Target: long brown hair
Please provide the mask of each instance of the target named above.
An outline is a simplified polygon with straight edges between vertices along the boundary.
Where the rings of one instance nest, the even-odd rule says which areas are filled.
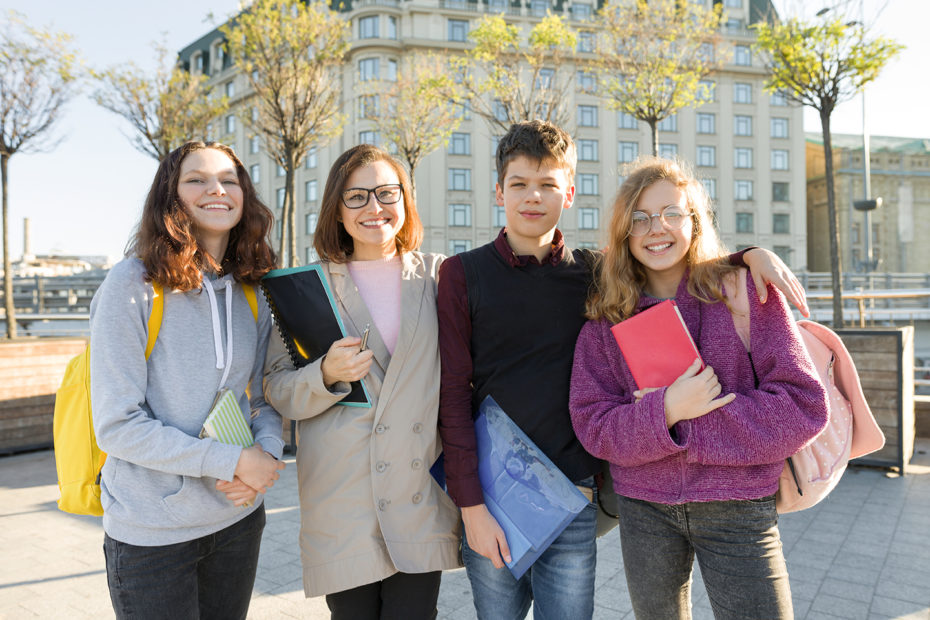
[[[736,270],[727,261],[727,253],[714,228],[710,201],[703,186],[683,163],[656,157],[645,157],[636,160],[624,171],[628,176],[621,186],[613,203],[611,220],[608,230],[609,242],[595,280],[596,286],[586,303],[586,317],[593,319],[605,318],[615,323],[630,317],[638,304],[646,279],[645,269],[632,255],[629,249],[629,235],[632,224],[632,213],[637,207],[642,192],[655,183],[664,180],[671,183],[685,194],[688,209],[693,212],[692,240],[686,258],[689,267],[688,290],[691,295],[707,303],[723,300],[720,280],[725,274]]]
[[[161,161],[146,199],[138,228],[127,249],[127,255],[137,255],[146,267],[146,279],[180,291],[194,290],[201,286],[203,271],[231,273],[237,281],[254,284],[276,265],[276,256],[267,239],[274,222],[274,215],[259,199],[245,167],[229,146],[214,142],[190,141],[170,153]],[[182,162],[191,153],[206,149],[218,150],[228,156],[234,164],[243,196],[242,218],[231,231],[225,255],[219,265],[207,251],[200,247],[195,237],[194,223],[178,196],[178,186]]]
[[[423,229],[410,188],[410,182],[404,167],[387,152],[373,145],[363,144],[348,149],[335,161],[329,173],[323,194],[314,239],[314,248],[321,259],[336,263],[343,263],[348,261],[354,249],[353,239],[348,233],[339,218],[343,192],[348,179],[355,170],[378,161],[386,162],[397,174],[402,190],[405,217],[405,221],[395,237],[397,252],[402,253],[419,249],[423,234]]]

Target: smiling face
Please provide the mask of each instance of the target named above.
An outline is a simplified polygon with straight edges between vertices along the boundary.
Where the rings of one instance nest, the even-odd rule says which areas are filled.
[[[224,255],[230,232],[241,221],[243,206],[243,193],[234,163],[225,153],[216,149],[206,148],[189,153],[181,164],[177,190],[178,197],[182,205],[193,220],[194,234],[199,244],[220,263]]]
[[[518,255],[537,255],[540,248],[546,248],[551,242],[562,211],[571,207],[575,190],[565,169],[553,162],[546,160],[538,162],[521,155],[511,160],[507,165],[502,187],[499,182],[496,186],[496,203],[505,208],[507,236],[508,243]]]
[[[378,201],[373,193],[369,193],[368,202],[360,208],[349,209],[340,198],[339,218],[347,233],[352,237],[353,243],[352,260],[374,260],[393,257],[397,253],[396,236],[403,226],[405,219],[405,208],[403,196],[394,204],[383,204]],[[342,191],[355,188],[370,189],[385,185],[400,184],[400,180],[395,170],[387,162],[378,160],[358,168],[350,174]]]
[[[672,297],[687,267],[687,256],[692,240],[693,223],[691,217],[687,217],[682,227],[678,230],[671,230],[663,225],[660,218],[650,218],[651,227],[647,234],[637,237],[631,236],[627,238],[631,254],[645,269],[647,280],[646,290],[652,295],[660,297]],[[640,194],[636,209],[650,215],[658,214],[669,205],[679,205],[685,212],[690,211],[686,193],[667,180],[660,180],[651,185]]]

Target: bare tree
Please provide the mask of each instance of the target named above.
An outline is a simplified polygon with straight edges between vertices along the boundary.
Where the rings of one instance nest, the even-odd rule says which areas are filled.
[[[154,73],[148,74],[132,62],[90,73],[99,85],[93,96],[97,104],[127,120],[134,131],[128,138],[135,148],[159,161],[187,140],[205,137],[208,123],[228,110],[228,102],[225,96],[211,98],[207,84],[208,76],[194,74],[177,65],[164,45],[155,45],[159,63]]]
[[[597,47],[594,63],[597,67],[598,91],[607,101],[609,107],[625,112],[650,126],[653,156],[658,154],[658,123],[683,108],[702,102],[708,95],[702,81],[720,67],[725,56],[719,33],[721,18],[721,3],[708,10],[701,4],[676,0],[612,0],[598,11],[594,24],[599,27]]]
[[[574,77],[569,63],[574,57],[577,35],[560,17],[549,14],[530,30],[524,45],[518,27],[507,23],[502,16],[484,16],[468,36],[475,43],[461,58],[453,61],[453,71],[459,76],[457,96],[476,113],[485,119],[491,129],[505,131],[515,122],[536,119],[546,120],[567,127],[572,117],[566,94]]]
[[[246,126],[260,136],[267,152],[285,172],[285,198],[283,207],[280,255],[289,266],[297,266],[296,245],[295,172],[304,160],[310,147],[323,143],[341,131],[340,71],[348,46],[347,37],[349,22],[322,2],[305,2],[301,0],[256,0],[243,13],[220,28],[226,38],[227,48],[239,70],[246,76],[253,93],[240,110],[239,114]]]
[[[16,337],[16,324],[13,294],[13,276],[9,250],[8,209],[9,161],[13,154],[44,151],[52,148],[60,142],[52,132],[66,104],[77,91],[79,61],[71,45],[72,37],[68,34],[30,27],[18,13],[10,12],[0,30],[0,181],[2,185],[2,221],[4,292],[7,329],[7,339]]]
[[[780,92],[789,100],[817,110],[821,121],[824,149],[830,244],[833,302],[833,325],[840,328],[844,325],[842,294],[842,280],[838,217],[835,201],[834,173],[830,121],[832,113],[837,105],[850,99],[878,76],[888,61],[901,50],[902,46],[885,37],[868,38],[869,28],[860,21],[849,21],[840,13],[831,18],[811,22],[794,17],[782,22],[759,22],[753,26],[758,34],[756,48],[764,55],[769,73],[765,86],[770,90]]]
[[[359,102],[360,117],[372,119],[385,142],[394,146],[409,168],[414,198],[416,194],[415,170],[423,158],[442,146],[460,124],[459,107],[447,94],[456,87],[453,80],[446,70],[449,61],[438,56],[410,52],[401,58],[396,79],[367,83]]]

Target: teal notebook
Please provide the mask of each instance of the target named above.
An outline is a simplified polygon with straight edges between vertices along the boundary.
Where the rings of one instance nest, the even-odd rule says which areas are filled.
[[[300,368],[322,357],[328,350],[332,343],[346,336],[346,330],[321,265],[314,264],[300,267],[274,270],[262,278],[261,286],[272,312],[274,322],[296,368]],[[371,401],[363,380],[350,383],[350,393],[340,401],[343,406],[371,407]]]

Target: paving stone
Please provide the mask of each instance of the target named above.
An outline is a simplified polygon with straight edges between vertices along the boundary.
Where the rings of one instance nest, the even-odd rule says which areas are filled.
[[[808,616],[810,618],[814,612],[836,616],[848,620],[866,620],[869,612],[869,602],[853,601],[833,595],[820,593],[812,602]]]
[[[780,517],[780,526],[789,572],[797,620],[875,619],[930,620],[930,476],[918,474],[888,479],[881,470],[850,468],[835,491],[815,508]],[[0,492],[5,500],[0,507],[0,619],[61,618],[72,620],[111,618],[102,548],[101,519],[71,515],[58,511],[55,502],[58,496],[52,452],[46,451],[0,458]],[[307,600],[303,597],[298,545],[299,515],[295,461],[291,456],[281,478],[265,499],[268,518],[249,618],[254,620],[275,619],[321,620],[330,617],[322,596]],[[616,530],[598,540],[598,562],[595,579],[595,619],[634,620],[624,577],[619,535]],[[444,620],[472,620],[476,618],[466,573],[461,569],[443,574],[438,617]],[[712,616],[699,571],[695,565],[692,595],[696,619]],[[930,449],[930,440],[920,439],[925,451]],[[930,463],[930,454],[919,457]]]

